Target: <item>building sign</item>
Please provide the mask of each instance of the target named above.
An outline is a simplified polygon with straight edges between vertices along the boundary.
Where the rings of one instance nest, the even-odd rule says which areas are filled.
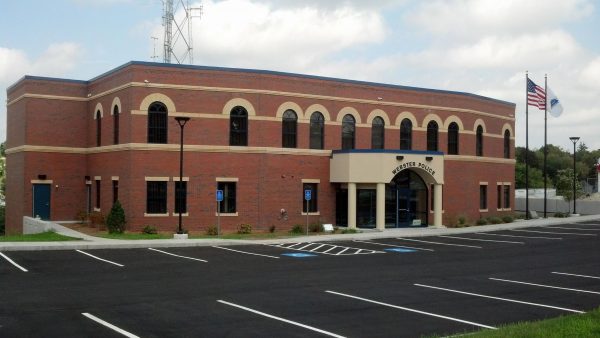
[[[428,165],[421,162],[412,161],[401,164],[394,169],[392,170],[392,174],[396,175],[398,173],[403,170],[410,168],[419,168],[427,172],[432,176],[435,176],[435,170],[434,170]]]

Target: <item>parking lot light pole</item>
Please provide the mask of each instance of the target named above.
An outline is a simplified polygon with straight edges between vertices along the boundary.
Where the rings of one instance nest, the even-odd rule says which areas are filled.
[[[576,209],[576,197],[577,199],[576,192],[576,143],[579,141],[580,137],[570,137],[570,139],[573,143],[573,176],[573,214],[575,215],[577,214]]]
[[[176,194],[178,195],[180,203],[179,202],[178,215],[179,213],[178,229],[177,234],[184,234],[182,227],[182,207],[181,203],[182,201],[181,194],[182,190],[183,164],[183,145],[184,125],[191,119],[188,117],[183,117],[179,116],[175,118],[181,129],[180,140],[180,159],[179,182],[179,189],[176,189]]]

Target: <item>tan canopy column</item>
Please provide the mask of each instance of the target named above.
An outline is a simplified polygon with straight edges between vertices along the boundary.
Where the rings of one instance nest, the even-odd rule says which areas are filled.
[[[348,228],[351,229],[356,229],[356,207],[357,203],[356,198],[356,183],[348,183]]]
[[[436,184],[438,183],[434,184],[434,203],[433,207],[434,211],[434,226],[442,226],[442,189],[443,185],[441,184]]]
[[[377,183],[376,194],[376,228],[379,230],[385,230],[385,183]]]

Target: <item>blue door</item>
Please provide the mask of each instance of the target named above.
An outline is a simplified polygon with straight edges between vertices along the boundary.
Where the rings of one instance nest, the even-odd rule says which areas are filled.
[[[33,208],[32,217],[39,217],[44,220],[50,220],[50,199],[51,193],[50,184],[33,184]]]

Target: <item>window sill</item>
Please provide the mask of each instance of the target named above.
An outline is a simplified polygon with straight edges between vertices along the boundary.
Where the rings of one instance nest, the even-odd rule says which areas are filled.
[[[93,210],[95,212],[99,212],[102,210],[99,208],[94,207]]]
[[[479,212],[489,212],[489,210],[487,209],[479,209]]]
[[[435,211],[434,210],[430,210],[430,214],[434,214]],[[442,212],[443,215],[445,212],[445,210],[440,211]]]
[[[144,213],[144,217],[168,217],[169,215],[169,213]]]
[[[185,212],[187,213],[184,213],[180,214],[183,216],[181,217],[185,217],[189,216],[189,213]],[[180,213],[174,213],[170,214],[173,216],[177,216],[178,218],[179,214]]]
[[[308,215],[311,216],[320,216],[320,211],[316,211],[318,212],[309,212]],[[307,214],[306,212],[302,212],[301,215],[306,216]]]
[[[234,212],[236,213],[220,213],[220,216],[229,217],[236,217],[238,216],[238,212]],[[219,216],[219,214],[217,213],[215,213],[215,216]]]

